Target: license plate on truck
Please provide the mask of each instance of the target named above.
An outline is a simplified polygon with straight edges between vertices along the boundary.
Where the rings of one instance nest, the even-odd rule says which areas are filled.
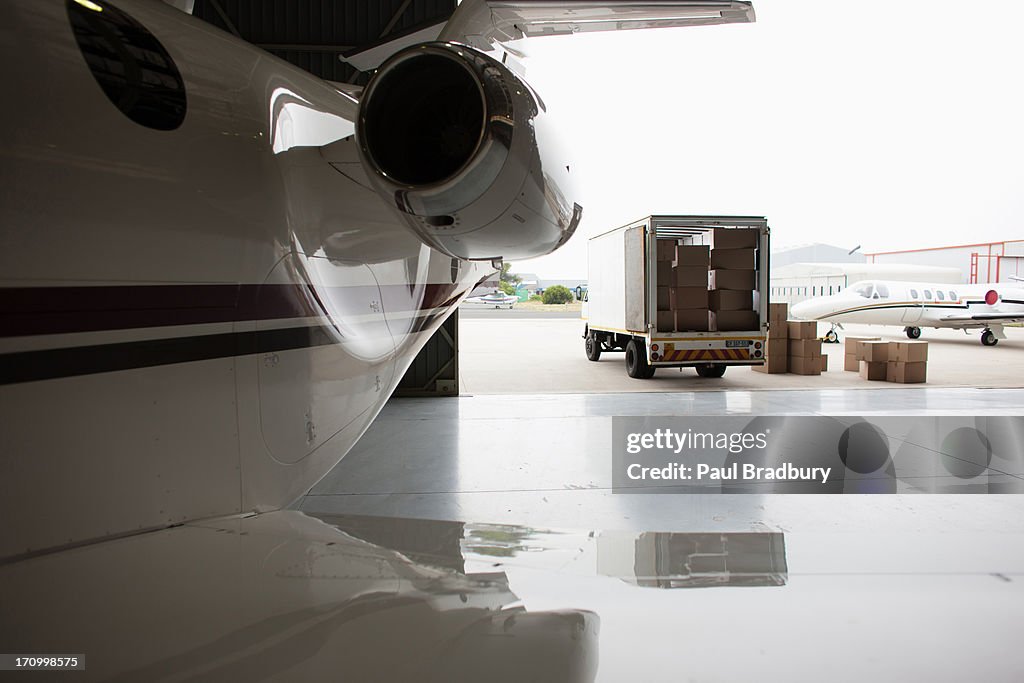
[[[726,348],[732,348],[747,347],[752,343],[748,340],[726,340]]]

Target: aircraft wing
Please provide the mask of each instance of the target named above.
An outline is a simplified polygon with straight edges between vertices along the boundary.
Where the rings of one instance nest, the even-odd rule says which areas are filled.
[[[363,70],[376,68],[391,55],[413,43],[436,39],[464,43],[485,51],[492,50],[495,45],[523,38],[597,31],[607,31],[755,22],[755,13],[751,2],[735,0],[615,0],[601,2],[587,0],[463,0],[443,28],[433,27],[423,34],[405,37],[358,52],[345,54],[344,60]]]
[[[991,323],[996,322],[1008,324],[1018,322],[1024,322],[1024,313],[1017,313],[1015,314],[996,314],[965,316],[949,316],[941,318],[941,322],[966,322]]]

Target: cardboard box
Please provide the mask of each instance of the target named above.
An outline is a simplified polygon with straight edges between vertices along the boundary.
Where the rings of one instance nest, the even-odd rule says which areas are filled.
[[[713,228],[710,232],[710,240],[712,248],[719,249],[753,248],[758,246],[759,242],[759,229],[755,228]]]
[[[821,341],[817,339],[790,339],[788,342],[788,355],[791,357],[812,357],[821,355]]]
[[[785,321],[780,322],[769,322],[769,327],[767,333],[767,338],[770,340],[778,340],[783,342],[785,346],[785,340],[788,340],[788,326]]]
[[[874,381],[885,381],[887,373],[887,362],[876,362],[861,360],[859,363],[859,374],[862,379]]]
[[[821,360],[819,356],[813,357],[788,357],[789,372],[793,374],[802,375],[820,375],[821,371]]]
[[[752,367],[754,371],[770,374],[782,374],[788,372],[788,356],[784,353],[773,353],[769,352],[765,357],[765,361],[764,365],[756,365]]]
[[[754,249],[711,249],[711,268],[716,269],[744,270],[751,271],[755,268],[755,264]]]
[[[889,360],[889,348],[890,342],[882,341],[865,341],[859,343],[858,359],[864,361],[874,363],[881,362],[883,363]]]
[[[753,292],[749,290],[711,290],[709,293],[709,306],[711,310],[719,311],[724,310],[753,310]]]
[[[817,321],[799,321],[787,320],[788,334],[789,339],[813,339],[817,338]]]
[[[673,284],[673,270],[670,262],[658,262],[656,265],[657,270],[656,275],[656,283],[658,287],[671,287]]]
[[[823,353],[821,356],[821,372],[823,373],[828,371],[829,356]]]
[[[756,288],[756,272],[753,270],[743,270],[713,269],[709,271],[709,289],[736,290],[752,290]]]
[[[846,354],[844,356],[844,371],[859,372],[859,361],[856,355]]]
[[[725,310],[723,311],[713,311],[709,312],[711,329],[719,331],[747,331],[759,329],[758,313],[754,311],[737,311]]]
[[[673,239],[656,239],[657,249],[657,260],[661,262],[673,261],[675,258],[677,242]]]
[[[664,286],[658,286],[656,290],[656,296],[657,310],[660,311],[671,310],[670,295],[671,288]]]
[[[920,361],[916,362],[892,361],[886,362],[886,381],[898,383],[924,383],[926,379],[927,362]]]
[[[769,303],[768,309],[769,321],[771,323],[780,323],[782,327],[784,327],[788,318],[788,303]],[[722,271],[725,272],[739,272],[737,271]]]
[[[675,317],[673,311],[661,311],[660,309],[657,313],[657,319],[656,323],[658,332],[670,332],[675,331]]]
[[[673,312],[676,331],[709,331],[710,327],[709,315],[707,309],[681,309]]]
[[[698,287],[707,288],[708,276],[708,270],[702,266],[683,266],[672,268],[672,286],[677,287]]]
[[[698,287],[674,287],[669,289],[669,301],[671,310],[692,309],[701,309],[706,311],[709,306],[709,293],[706,288],[697,286]]]
[[[710,263],[710,247],[703,245],[677,245],[675,251],[674,266],[703,266],[706,270]]]
[[[890,342],[889,355],[889,360],[893,361],[909,363],[928,361],[928,342],[924,341],[901,341],[897,342]]]
[[[860,342],[869,341],[877,341],[881,339],[878,337],[845,337],[844,341],[845,355],[851,355],[855,357],[857,361],[863,360],[862,351],[859,346]],[[859,365],[852,370],[855,371],[859,371]]]

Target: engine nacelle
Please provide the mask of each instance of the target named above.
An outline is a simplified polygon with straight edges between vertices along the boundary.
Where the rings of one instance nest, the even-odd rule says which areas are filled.
[[[381,66],[363,93],[356,132],[361,158],[376,189],[406,216],[410,225],[428,245],[462,259],[522,259],[548,254],[569,239],[579,223],[582,208],[565,197],[562,188],[568,184],[568,160],[549,158],[558,154],[557,145],[548,143],[543,127],[544,107],[528,86],[501,63],[467,46],[448,43],[427,43],[401,51]]]

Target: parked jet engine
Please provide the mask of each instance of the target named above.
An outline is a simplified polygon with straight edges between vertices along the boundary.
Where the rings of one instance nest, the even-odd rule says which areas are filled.
[[[529,258],[549,253],[569,239],[581,218],[581,208],[562,193],[570,174],[566,159],[557,159],[557,146],[544,133],[545,106],[530,88],[503,64],[472,48],[452,43],[427,43],[401,51],[381,66],[363,93],[356,131],[361,158],[377,191],[405,215],[410,225],[428,245],[462,259]]]

